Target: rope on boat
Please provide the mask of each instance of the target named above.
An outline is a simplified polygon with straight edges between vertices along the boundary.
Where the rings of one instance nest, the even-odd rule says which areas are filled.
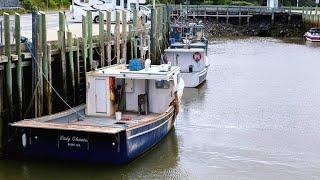
[[[32,59],[37,65],[37,67],[44,78],[49,85],[55,93],[69,109],[70,109],[77,115],[81,118],[84,119],[85,117],[77,111],[70,105],[66,102],[66,101],[58,92],[53,86],[45,75],[43,71],[42,70],[41,68],[40,70],[39,64],[36,60],[36,59],[33,53],[30,41],[28,41],[28,38],[25,42],[26,46],[31,54],[32,58]],[[34,89],[34,95],[35,93],[35,92],[37,88]],[[39,75],[38,78],[40,78]]]

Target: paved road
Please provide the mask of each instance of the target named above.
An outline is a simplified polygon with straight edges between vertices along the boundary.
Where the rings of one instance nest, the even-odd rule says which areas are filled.
[[[47,32],[48,36],[47,37],[48,41],[58,40],[57,33],[57,32],[59,28],[59,17],[58,12],[51,12],[47,14]],[[24,36],[30,38],[32,37],[32,18],[31,14],[23,14],[25,15],[21,15],[21,32],[22,36]],[[82,33],[82,24],[80,23],[76,23],[68,21],[67,22],[67,31],[68,29],[77,37],[81,37]],[[94,23],[93,26],[93,35],[98,35],[99,33],[99,24]],[[14,16],[10,16],[10,20],[12,21],[11,25],[14,26]],[[70,17],[69,13],[66,13],[67,19]],[[112,33],[114,30],[114,25],[112,25]],[[2,21],[3,17],[0,17],[0,21]]]

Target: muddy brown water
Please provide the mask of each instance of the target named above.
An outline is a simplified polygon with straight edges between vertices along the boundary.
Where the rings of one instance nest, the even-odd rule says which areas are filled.
[[[181,112],[176,122],[174,130],[158,145],[136,160],[127,165],[117,166],[79,162],[20,160],[0,160],[0,179],[320,179],[320,46],[312,44],[294,44],[270,38],[245,38],[243,39],[223,39],[211,41],[209,49],[209,55],[211,64],[207,80],[203,85],[196,89],[185,89],[181,107]]]

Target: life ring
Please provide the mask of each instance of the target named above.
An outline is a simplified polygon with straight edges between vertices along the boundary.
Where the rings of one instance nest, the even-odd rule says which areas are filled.
[[[182,32],[182,28],[181,27],[177,27],[176,30],[177,33],[181,33]]]
[[[199,62],[201,59],[202,58],[201,53],[197,52],[196,51],[193,55],[193,59],[197,62]]]

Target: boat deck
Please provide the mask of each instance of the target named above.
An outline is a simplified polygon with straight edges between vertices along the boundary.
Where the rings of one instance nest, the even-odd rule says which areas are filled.
[[[13,123],[10,125],[17,127],[28,127],[32,128],[53,129],[67,130],[80,131],[92,132],[103,133],[107,133],[114,134],[129,128],[132,128],[147,123],[151,122],[162,116],[166,114],[166,113],[159,114],[155,113],[151,113],[147,115],[141,115],[137,113],[130,112],[126,112],[122,114],[122,118],[119,122],[115,118],[115,116],[107,117],[102,117],[84,116],[82,113],[82,108],[76,113],[81,114],[77,116],[75,112],[66,111],[61,114],[47,116],[39,118],[31,119],[24,120]]]
[[[82,126],[86,126],[105,127],[112,127],[117,128],[121,127],[126,128],[134,126],[143,123],[147,121],[152,120],[159,116],[161,114],[151,113],[147,115],[141,115],[137,113],[127,112],[122,115],[122,119],[118,122],[115,118],[115,116],[107,117],[103,117],[85,116],[84,118],[76,119],[70,122],[71,121],[58,122],[56,123],[63,124],[70,124]]]

